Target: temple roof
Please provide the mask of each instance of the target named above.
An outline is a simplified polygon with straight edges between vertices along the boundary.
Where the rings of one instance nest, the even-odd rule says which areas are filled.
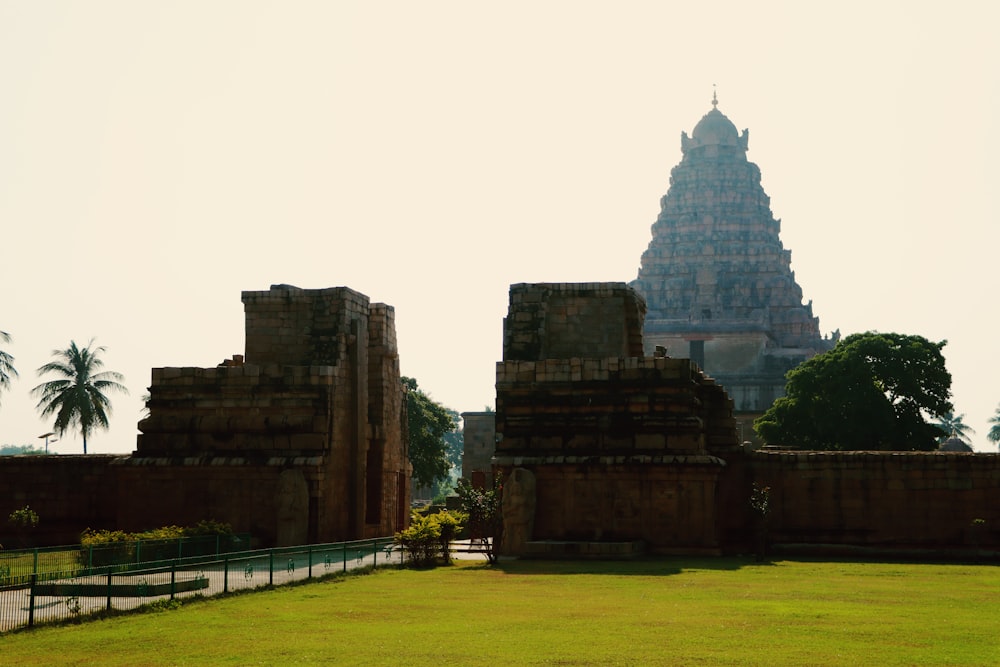
[[[709,146],[721,146],[734,147],[746,151],[748,147],[748,130],[745,129],[741,135],[734,124],[717,107],[718,99],[713,95],[713,109],[703,116],[694,129],[691,137],[682,131],[682,152],[686,154],[690,149]]]
[[[959,438],[954,432],[946,441],[939,446],[939,451],[952,452],[973,452],[973,448]]]
[[[714,108],[704,116],[695,127],[692,135],[695,140],[702,144],[721,144],[736,145],[739,138],[739,134],[735,125],[723,114],[716,108]]]

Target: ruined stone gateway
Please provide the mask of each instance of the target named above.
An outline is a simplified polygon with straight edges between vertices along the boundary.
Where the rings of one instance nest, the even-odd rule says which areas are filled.
[[[525,533],[525,528],[514,526],[506,508],[512,489],[505,489],[505,550],[527,555],[589,544],[627,552],[641,548],[656,553],[718,553],[720,544],[715,521],[717,488],[725,462],[711,452],[736,451],[738,444],[731,402],[725,391],[688,359],[642,356],[642,330],[645,303],[638,293],[623,283],[525,284],[511,286],[509,312],[505,321],[503,361],[497,365],[496,451],[494,465],[517,477],[533,478],[534,497],[509,500],[518,507],[534,508],[524,539],[510,537],[510,533]]]

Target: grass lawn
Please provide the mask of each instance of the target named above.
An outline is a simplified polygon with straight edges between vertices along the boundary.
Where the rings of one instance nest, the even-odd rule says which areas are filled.
[[[248,665],[333,664],[344,665],[842,665],[999,665],[1000,657],[1000,567],[977,565],[790,561],[758,564],[748,560],[679,558],[628,562],[581,562],[507,561],[494,568],[468,561],[432,570],[383,569],[370,574],[188,604],[178,609],[0,636],[0,663],[7,665],[68,664],[133,665]]]

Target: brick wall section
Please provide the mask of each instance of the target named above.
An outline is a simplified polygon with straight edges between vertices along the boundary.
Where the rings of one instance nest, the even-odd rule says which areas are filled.
[[[726,452],[737,445],[730,401],[723,391],[686,359],[626,358],[500,362],[497,374],[497,443],[494,462],[503,472],[515,467],[529,468],[536,476],[537,498],[534,531],[535,540],[618,541],[644,541],[652,553],[715,553],[721,548],[716,532],[716,484],[725,462],[707,452],[709,443]]]
[[[407,523],[409,512],[410,482],[412,467],[408,458],[407,439],[403,437],[404,427],[405,398],[400,379],[399,360],[393,307],[383,304],[372,304],[368,321],[368,440],[371,448],[368,464],[371,468],[366,486],[371,486],[366,503],[379,503],[378,511],[366,510],[366,537],[384,536],[387,524],[398,530]]]
[[[300,366],[319,365],[334,365],[344,357],[349,337],[353,335],[350,321],[368,318],[369,298],[346,287],[319,289],[302,289],[286,285],[276,285],[267,291],[244,291],[242,295],[246,316],[246,362],[256,364],[274,363]]]
[[[1000,456],[992,454],[967,454],[924,452],[785,452],[777,453],[755,453],[747,459],[752,480],[772,488],[773,509],[770,521],[772,540],[781,543],[845,544],[889,548],[946,548],[984,546],[1000,549]],[[985,519],[985,524],[973,525],[974,519]]]
[[[0,536],[0,544],[7,548],[18,548],[20,537],[6,519],[11,512],[27,505],[39,515],[40,523],[30,534],[32,545],[77,543],[82,529],[111,527],[106,518],[115,514],[114,476],[109,464],[128,457],[108,455],[88,455],[84,456],[0,456]]]
[[[516,467],[529,469],[536,477],[533,540],[610,541],[644,541],[651,552],[717,552],[715,497],[717,480],[725,464],[707,451],[710,446],[726,452],[738,446],[731,402],[725,392],[688,360],[642,356],[642,326],[645,304],[635,291],[621,283],[512,285],[504,338],[504,361],[497,364],[496,445],[494,463],[502,474]]]
[[[462,412],[461,416],[463,420],[463,438],[462,477],[471,481],[481,483],[484,488],[492,488],[492,458],[494,453],[496,428],[494,412]]]
[[[503,357],[505,361],[579,357],[642,356],[642,326],[645,313],[645,303],[640,295],[624,283],[535,283],[511,285],[509,295],[509,311],[504,323]]]
[[[582,454],[635,453],[701,454],[708,448],[721,452],[736,445],[735,424],[726,392],[703,375],[690,360],[647,357],[598,359],[548,359],[541,361],[510,361],[497,364],[497,430],[503,437],[496,452],[517,455],[538,451]]]
[[[289,366],[246,364],[213,368],[153,368],[149,403],[150,415],[140,423],[141,434],[137,442],[137,453],[146,456],[186,456],[215,453],[241,452],[246,455],[255,449],[261,453],[276,452],[301,456],[326,450],[331,443],[330,430],[336,388],[347,383],[346,368],[335,366]]]

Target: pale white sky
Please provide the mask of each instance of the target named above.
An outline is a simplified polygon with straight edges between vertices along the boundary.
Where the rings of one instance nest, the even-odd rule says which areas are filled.
[[[113,427],[88,441],[91,452],[130,452],[153,366],[213,366],[244,348],[242,292],[288,282],[308,289],[345,285],[395,307],[402,370],[440,403],[462,412],[492,405],[509,284],[518,282],[631,281],[636,273],[673,166],[681,160],[680,139],[708,110],[716,83],[722,112],[750,134],[749,159],[759,165],[793,268],[824,332],[893,331],[944,340],[957,414],[965,413],[977,450],[990,451],[987,421],[1000,401],[1000,356],[995,351],[1000,145],[994,122],[1000,115],[998,11],[986,2],[477,2],[0,1],[0,325],[21,376],[0,398],[0,444],[36,444],[51,425],[38,419],[29,391],[52,350],[96,337],[109,368],[123,373],[132,396],[114,398]],[[81,440],[68,434],[53,451],[80,453]]]

